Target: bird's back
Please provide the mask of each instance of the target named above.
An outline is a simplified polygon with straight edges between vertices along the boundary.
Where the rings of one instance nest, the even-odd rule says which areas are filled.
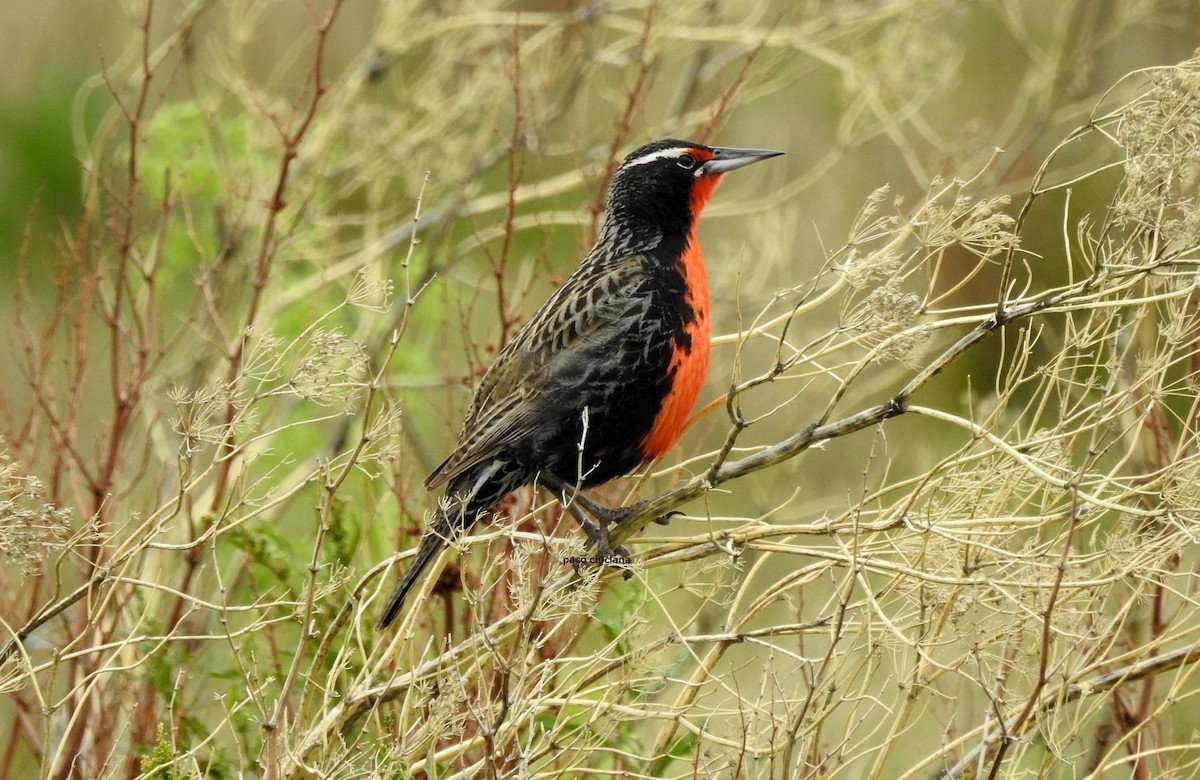
[[[708,355],[707,296],[702,267],[691,236],[657,236],[621,253],[606,252],[603,240],[503,349],[478,386],[455,451],[426,481],[431,488],[450,480],[484,460],[502,455],[520,461],[532,477],[546,470],[567,481],[591,486],[628,472],[665,451],[677,438],[702,382]],[[694,255],[696,261],[685,269],[677,258]]]

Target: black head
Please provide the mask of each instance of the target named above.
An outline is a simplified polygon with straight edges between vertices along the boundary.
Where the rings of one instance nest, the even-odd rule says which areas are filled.
[[[724,173],[760,160],[784,154],[776,150],[716,147],[675,139],[662,139],[642,146],[626,157],[613,176],[608,195],[608,211],[611,218],[648,223],[666,232],[687,231],[695,221]]]

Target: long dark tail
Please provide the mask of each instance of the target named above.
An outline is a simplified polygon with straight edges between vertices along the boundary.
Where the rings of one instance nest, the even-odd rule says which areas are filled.
[[[408,593],[418,581],[423,573],[447,544],[447,540],[430,528],[422,537],[415,557],[399,581],[388,601],[384,611],[377,624],[377,629],[383,629],[393,622],[400,612]],[[440,510],[435,526],[443,520]]]
[[[480,515],[505,495],[523,484],[520,470],[512,468],[508,463],[495,459],[478,465],[451,480],[446,491],[447,497],[423,535],[415,556],[391,595],[377,625],[377,629],[383,629],[393,622],[400,612],[406,598],[424,572],[449,542],[457,539],[474,524]]]

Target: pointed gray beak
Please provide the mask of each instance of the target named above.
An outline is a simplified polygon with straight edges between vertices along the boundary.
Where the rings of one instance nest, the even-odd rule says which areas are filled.
[[[750,164],[765,159],[785,154],[782,151],[763,149],[720,147],[711,147],[714,152],[713,157],[702,165],[697,171],[697,175],[708,175],[724,173]]]

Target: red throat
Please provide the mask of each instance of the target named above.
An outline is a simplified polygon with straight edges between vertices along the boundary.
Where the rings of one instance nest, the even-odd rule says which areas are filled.
[[[701,213],[711,198],[713,193],[723,174],[718,173],[699,177],[693,183],[690,196],[690,204],[693,220],[693,240],[694,242],[695,221],[699,219]]]

